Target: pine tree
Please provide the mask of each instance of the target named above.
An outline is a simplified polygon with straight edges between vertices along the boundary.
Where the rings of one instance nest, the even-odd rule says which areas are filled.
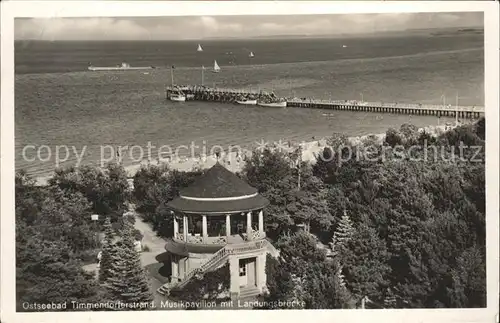
[[[382,302],[384,297],[383,289],[390,283],[387,279],[390,274],[391,269],[388,264],[389,256],[385,243],[374,229],[367,224],[368,219],[358,224],[350,240],[344,245],[339,258],[343,268],[342,272],[345,276],[346,285],[350,292],[358,299],[367,296],[371,301]]]
[[[115,240],[115,233],[110,221],[110,217],[107,217],[104,224],[104,231],[105,235],[102,247],[102,251],[101,255],[99,273],[99,280],[103,283],[109,276],[109,272],[111,264],[111,260],[113,256],[117,251],[117,246]]]
[[[344,214],[339,222],[338,226],[334,233],[332,240],[331,247],[335,254],[341,253],[345,245],[351,238],[355,230],[351,220],[344,209]]]
[[[341,265],[339,265],[337,271],[336,276],[337,274],[338,283],[340,287],[345,288],[346,288],[345,280],[345,276],[343,275],[342,270],[343,269]]]
[[[111,259],[109,271],[109,277],[106,278],[106,284],[109,294],[113,299],[121,301],[125,303],[148,302],[152,302],[152,295],[149,289],[147,278],[141,264],[139,253],[135,250],[134,245],[133,229],[131,224],[127,221],[125,221],[121,240],[117,244],[116,253],[111,255]]]

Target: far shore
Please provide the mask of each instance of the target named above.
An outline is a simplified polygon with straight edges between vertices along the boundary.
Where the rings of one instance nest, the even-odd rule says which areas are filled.
[[[197,158],[175,157],[168,162],[161,162],[168,165],[169,169],[187,172],[197,169],[206,169],[212,167],[217,161],[216,156],[202,156]],[[327,138],[320,138],[322,139],[307,142],[290,147],[297,148],[301,145],[302,151],[302,161],[315,163],[317,155],[322,152],[327,145]],[[241,172],[245,164],[244,157],[235,152],[228,153],[222,152],[219,158],[219,162],[223,164],[228,169],[233,172]],[[436,136],[445,131],[452,129],[456,126],[447,124],[446,125],[430,126],[419,128],[420,133],[424,131],[433,136]],[[149,165],[158,165],[158,161],[143,162],[132,165],[125,166],[125,170],[130,182],[141,167]],[[376,139],[376,143],[382,143],[385,139],[385,133],[379,134],[371,134],[349,137],[350,142],[355,145],[359,144],[364,140],[370,137]],[[48,176],[44,176],[36,177],[37,184],[40,186],[46,186],[52,175]],[[251,157],[251,153],[249,150],[245,157]]]

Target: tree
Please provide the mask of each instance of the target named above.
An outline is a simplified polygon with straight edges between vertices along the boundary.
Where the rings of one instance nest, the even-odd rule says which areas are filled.
[[[134,177],[134,186],[133,195],[137,211],[145,216],[149,216],[154,213],[159,204],[165,199],[169,198],[168,194],[170,190],[168,177],[169,173],[169,169],[167,165],[148,165],[146,166],[142,166],[136,173]]]
[[[295,292],[297,288],[300,288],[301,284],[293,277],[290,271],[286,270],[282,264],[283,261],[275,258],[268,254],[267,253],[266,265],[267,285],[268,293],[262,298],[266,301],[266,306],[261,309],[280,309],[278,301],[284,301],[297,296]]]
[[[166,237],[170,237],[173,231],[172,224],[172,216],[166,204],[179,195],[179,190],[189,185],[204,172],[200,171],[182,172],[175,170],[171,170],[165,165],[155,166],[157,165],[149,165],[141,168],[134,177],[134,189],[133,194],[137,210],[141,215],[144,220],[152,224],[154,230],[161,236]]]
[[[396,145],[401,145],[403,141],[399,132],[396,130],[392,128],[391,128],[386,131],[385,139],[385,143],[390,146],[393,147],[398,146]]]
[[[313,166],[313,174],[319,178],[322,179],[325,184],[335,184],[335,174],[338,170],[346,156],[352,148],[352,144],[347,136],[343,134],[335,133],[327,139],[327,145],[320,154],[316,157],[316,161]]]
[[[378,235],[376,231],[368,225],[368,221],[364,221],[359,224],[348,240],[344,242],[342,255],[339,255],[339,260],[342,265],[344,276],[345,274],[346,285],[349,290],[358,300],[366,296],[368,296],[372,301],[383,302],[384,296],[384,290],[389,283],[387,278],[390,273],[391,269],[388,264],[389,256],[385,243]]]
[[[244,178],[253,186],[259,188],[259,192],[271,202],[267,210],[268,217],[266,221],[269,236],[276,237],[282,232],[293,229],[300,224],[305,224],[307,230],[317,233],[328,230],[333,220],[329,212],[326,196],[327,190],[321,180],[313,174],[312,166],[303,162],[298,164],[300,172],[300,190],[298,186],[299,172],[293,168],[299,158],[295,155],[301,151],[287,155],[278,151],[264,150],[263,154],[255,153],[247,162],[244,168]]]
[[[334,261],[330,262],[326,262],[312,263],[308,265],[308,273],[305,279],[306,283],[304,288],[305,292],[304,296],[307,309],[327,309],[350,308],[354,308],[354,302],[348,290],[343,286],[342,279],[339,275],[340,269],[340,264]]]
[[[74,301],[83,302],[98,302],[103,298],[102,291],[96,283],[92,273],[85,272],[82,268],[82,261],[87,253],[95,248],[95,233],[90,228],[91,205],[81,193],[63,190],[58,187],[36,187],[34,181],[22,171],[16,177],[16,290],[18,302],[41,303]],[[68,304],[68,310],[73,309]]]
[[[191,278],[183,288],[173,288],[170,292],[170,296],[175,299],[187,302],[197,302],[201,299],[204,299],[208,301],[216,301],[224,299],[222,296],[224,293],[228,293],[230,285],[230,278],[229,263],[226,264],[215,270],[204,273],[201,277],[196,275]]]
[[[347,308],[352,307],[350,294],[342,285],[339,275],[339,266],[338,262],[327,260],[325,251],[316,247],[317,241],[312,235],[302,231],[291,235],[284,235],[277,241],[276,246],[280,251],[280,255],[278,259],[269,258],[266,267],[269,294],[264,297],[270,304],[276,305],[276,301],[293,301],[304,302],[304,308]]]
[[[401,125],[399,132],[401,135],[402,144],[406,147],[412,146],[417,144],[420,134],[418,129],[415,125],[407,123]]]
[[[145,272],[141,265],[141,260],[139,255],[134,246],[133,228],[129,222],[125,222],[121,239],[117,244],[117,249],[116,253],[112,255],[109,268],[109,274],[104,283],[110,296],[114,299],[127,303],[151,302],[152,298]]]
[[[40,233],[44,240],[64,240],[79,257],[84,253],[96,247],[95,233],[91,228],[90,209],[91,205],[83,195],[77,192],[72,193],[64,191],[57,187],[41,187],[35,186],[35,182],[23,172],[16,174],[16,223],[21,227],[28,227],[35,228]]]
[[[84,195],[92,205],[92,212],[104,216],[111,215],[113,222],[119,218],[128,209],[126,204],[130,198],[129,186],[126,172],[122,165],[110,164],[103,169],[91,166],[71,167],[64,169],[57,169],[53,178],[49,180],[50,187],[57,187],[63,191],[74,192],[78,192]]]
[[[23,170],[16,172],[15,181],[15,197],[16,219],[17,224],[20,220],[27,225],[31,225],[37,221],[40,210],[46,197],[46,190],[42,187],[36,185],[36,181],[24,171]]]
[[[485,118],[483,117],[476,122],[475,126],[476,134],[480,139],[485,140],[485,130],[486,132],[485,125]]]
[[[334,153],[339,154],[342,150],[345,147],[350,146],[349,138],[344,134],[340,133],[333,133],[332,136],[327,139],[327,147],[331,148],[331,149]]]
[[[342,253],[346,247],[347,244],[352,237],[354,232],[354,228],[350,219],[345,210],[344,214],[338,224],[337,228],[334,233],[331,245],[332,249],[335,253]]]
[[[109,217],[107,217],[104,224],[104,234],[105,234],[102,246],[102,251],[99,270],[99,278],[100,282],[105,282],[110,276],[110,271],[113,264],[112,262],[115,258],[118,251],[116,241],[116,236]]]
[[[462,253],[457,260],[457,266],[451,270],[450,274],[452,281],[452,287],[447,288],[448,293],[450,300],[451,306],[456,307],[483,307],[486,302],[486,287],[484,283],[486,276],[483,251],[478,246],[474,246],[462,252]]]
[[[334,174],[337,168],[337,164],[334,159],[335,159],[335,154],[331,147],[325,147],[322,152],[320,152],[316,158],[316,161],[313,166],[313,174],[322,180],[326,184],[334,184],[334,180],[331,175]]]

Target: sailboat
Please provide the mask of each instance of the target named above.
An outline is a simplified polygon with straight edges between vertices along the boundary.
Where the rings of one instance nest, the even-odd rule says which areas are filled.
[[[221,69],[217,63],[216,59],[215,61],[214,59],[214,67],[212,71],[214,73],[219,73]]]
[[[249,57],[252,58],[255,56],[253,52],[250,52]]]
[[[197,52],[202,52],[203,50],[200,44],[198,44]]]

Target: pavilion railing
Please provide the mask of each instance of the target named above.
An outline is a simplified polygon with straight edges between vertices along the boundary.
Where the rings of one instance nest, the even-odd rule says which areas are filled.
[[[244,235],[243,236],[246,241],[250,241],[255,240],[264,239],[266,236],[265,232],[261,232],[257,230],[254,230],[252,229],[249,236],[247,233],[242,234]]]
[[[194,244],[220,245],[224,245],[228,243],[228,236],[205,237],[205,238],[199,235],[195,235],[187,234],[187,243]],[[252,230],[250,234],[244,233],[241,234],[244,241],[251,241],[255,240],[264,239],[266,236],[265,232],[261,232],[257,230]],[[185,242],[184,235],[183,233],[175,233],[174,238],[180,242]],[[237,235],[233,235],[236,237]]]

